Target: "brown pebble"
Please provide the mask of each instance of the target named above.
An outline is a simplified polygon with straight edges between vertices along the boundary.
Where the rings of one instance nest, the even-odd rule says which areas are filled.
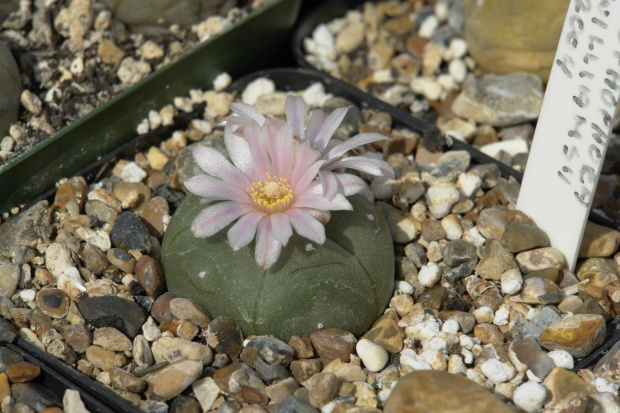
[[[306,359],[310,358],[314,356],[314,350],[310,338],[303,336],[294,335],[289,339],[288,345],[292,347],[294,351],[294,357],[297,359]]]
[[[78,353],[82,353],[86,351],[88,347],[92,344],[92,337],[90,332],[88,328],[83,324],[72,324],[66,327],[65,326],[64,336],[65,340],[71,347],[74,351]]]
[[[572,392],[577,391],[591,395],[596,394],[596,388],[579,377],[577,374],[560,367],[556,367],[549,373],[542,383],[551,393],[551,402],[555,404],[559,402]]]
[[[547,328],[541,333],[539,338],[541,345],[550,350],[567,350],[574,358],[580,358],[587,355],[604,341],[606,329],[605,321],[601,315],[589,314],[578,314],[566,318],[559,322],[554,324]]]
[[[240,353],[243,347],[243,335],[237,324],[232,319],[225,317],[219,317],[212,320],[209,324],[206,334],[207,343],[219,353],[225,354],[228,358],[234,362],[238,359]]]
[[[133,273],[136,265],[136,260],[126,251],[122,249],[118,248],[111,248],[106,255],[109,262],[117,267],[121,270],[127,273]]]
[[[318,355],[327,362],[337,358],[346,363],[350,362],[350,357],[355,348],[356,340],[352,333],[336,328],[328,328],[311,334],[310,339]]]
[[[62,290],[55,288],[45,289],[38,292],[36,296],[36,302],[40,310],[45,314],[53,318],[61,318],[67,315],[69,308],[69,299],[66,293]]]
[[[504,335],[497,326],[487,323],[482,323],[475,326],[474,331],[474,336],[480,339],[483,345],[494,343],[502,343],[504,339]]]
[[[337,393],[338,387],[338,381],[336,375],[333,373],[327,372],[329,373],[318,373],[312,376],[308,386],[310,402],[314,407],[321,408],[334,399]]]
[[[111,386],[119,390],[123,390],[132,392],[136,393],[144,391],[147,385],[145,381],[122,369],[116,367],[108,370],[110,377],[110,381]]]
[[[295,360],[291,362],[290,367],[291,371],[293,375],[300,383],[305,381],[311,378],[315,374],[321,371],[322,364],[319,359],[307,359],[305,360]]]
[[[93,366],[98,368],[102,370],[107,370],[115,367],[115,360],[116,354],[112,351],[104,349],[101,347],[92,345],[87,348],[86,353],[86,358]]]
[[[190,300],[185,298],[175,298],[170,301],[169,306],[171,312],[174,317],[179,320],[188,320],[202,328],[206,328],[212,320],[207,310]]]
[[[162,265],[158,261],[151,257],[144,254],[138,261],[135,267],[135,273],[138,283],[143,287],[149,297],[156,298],[162,293],[165,285],[164,272]],[[165,321],[159,319],[154,315],[155,318],[160,322]],[[166,303],[166,307],[168,307],[168,303]]]
[[[148,388],[145,395],[152,400],[169,400],[181,393],[184,390],[195,380],[201,375],[203,369],[203,365],[202,361],[187,360],[183,359],[170,364],[155,372],[147,375],[142,378],[148,383]]]
[[[39,376],[41,372],[40,367],[32,363],[26,361],[10,364],[6,369],[6,374],[11,382],[16,383],[23,383],[28,382],[34,379]]]
[[[404,330],[398,324],[398,317],[392,311],[380,317],[363,337],[385,348],[388,353],[398,353],[402,350],[404,342]]]
[[[76,208],[75,212],[80,213],[84,205],[86,197],[87,184],[84,178],[79,176],[67,180],[59,187],[55,194],[54,205],[59,207],[63,211],[71,211],[71,208]]]
[[[168,202],[165,198],[158,196],[151,199],[145,203],[136,211],[136,215],[139,217],[146,227],[151,235],[158,237],[162,237],[164,232],[164,217],[170,213]]]

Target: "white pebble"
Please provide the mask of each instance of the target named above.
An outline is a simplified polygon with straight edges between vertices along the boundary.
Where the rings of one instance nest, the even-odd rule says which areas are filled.
[[[504,326],[508,324],[509,318],[509,312],[508,308],[504,305],[502,305],[495,313],[493,321],[493,324],[497,326]]]
[[[472,227],[463,234],[463,240],[467,241],[473,244],[477,247],[481,246],[485,243],[486,239],[481,235],[476,227]]]
[[[212,126],[211,123],[205,120],[199,119],[193,119],[190,123],[190,128],[198,130],[207,135],[211,134],[212,130]]]
[[[77,57],[71,62],[70,69],[71,73],[76,76],[80,76],[83,73],[84,69],[84,62],[82,57]]]
[[[454,319],[447,319],[443,324],[440,331],[456,335],[460,329],[460,326],[458,322]]]
[[[427,76],[421,76],[413,79],[410,83],[410,87],[413,92],[424,95],[427,99],[433,101],[437,100],[441,97],[442,89],[435,79],[431,77]]]
[[[5,136],[2,140],[0,144],[0,150],[8,152],[11,152],[14,146],[15,142],[15,140],[10,136]]]
[[[392,75],[392,71],[389,69],[385,69],[383,70],[378,70],[373,73],[373,81],[376,83],[389,83],[394,82],[394,79]]]
[[[448,72],[451,77],[458,83],[462,83],[465,79],[467,74],[467,69],[465,63],[460,59],[455,59],[450,62],[448,66]]]
[[[600,377],[597,377],[595,381],[596,390],[600,393],[604,392],[608,392],[613,394],[617,394],[618,390],[618,385],[612,383],[604,378]]]
[[[553,350],[547,354],[554,362],[557,367],[561,367],[569,370],[574,367],[574,360],[572,355],[565,350]]]
[[[482,373],[488,378],[491,383],[496,384],[503,383],[513,378],[516,373],[515,369],[511,366],[496,359],[490,359],[481,364],[481,369]]]
[[[320,107],[329,99],[334,95],[325,92],[325,89],[322,83],[316,82],[305,89],[302,93],[302,97],[309,107]]]
[[[546,387],[534,381],[527,381],[516,388],[513,394],[513,400],[516,406],[528,413],[533,413],[541,410],[546,399],[547,393]]]
[[[312,43],[306,42],[304,43],[310,43],[309,46],[314,49],[311,53],[321,56],[329,58],[335,57],[336,52],[335,39],[333,35],[325,24],[319,24],[314,30],[312,34]]]
[[[149,120],[147,119],[143,119],[136,129],[137,134],[141,135],[145,134],[149,132]]]
[[[464,39],[460,38],[454,38],[450,43],[443,57],[447,61],[451,61],[455,59],[460,59],[464,57],[467,52],[467,43]]]
[[[463,362],[468,365],[470,365],[473,363],[474,359],[474,355],[472,351],[468,349],[464,348],[461,349],[461,354],[463,358]]]
[[[441,223],[442,227],[446,233],[446,239],[451,240],[461,239],[463,233],[463,229],[460,223],[459,217],[455,214],[450,214],[441,219]]]
[[[465,334],[462,334],[459,338],[459,345],[463,348],[470,350],[473,346],[474,345],[473,341],[471,337]]]
[[[190,97],[191,100],[193,104],[197,104],[204,103],[205,101],[205,96],[203,91],[199,89],[190,89],[189,93]]]
[[[501,286],[501,290],[504,295],[510,295],[518,293],[521,289],[523,285],[523,279],[521,274],[519,270],[515,269],[509,269],[503,273],[500,277]]]
[[[19,293],[20,298],[26,303],[30,302],[34,300],[36,295],[36,290],[32,289],[28,289],[24,290],[21,290]]]
[[[149,342],[153,341],[161,336],[161,331],[155,322],[153,318],[149,316],[146,322],[142,326],[142,331],[145,338]]]
[[[490,144],[484,145],[480,148],[481,151],[489,156],[496,158],[502,150],[510,156],[514,156],[521,153],[525,153],[529,152],[529,148],[527,142],[522,139],[513,139],[509,140],[496,142]]]
[[[441,278],[441,268],[436,264],[431,262],[421,267],[421,268],[418,274],[418,279],[421,284],[427,287],[431,287],[435,285]]]
[[[482,182],[482,178],[478,174],[471,172],[464,172],[459,174],[456,184],[456,188],[462,193],[465,198],[470,198],[481,188]]]
[[[410,349],[406,349],[401,351],[399,361],[401,365],[405,365],[410,367],[417,371],[418,370],[432,370],[432,366],[423,357],[418,355],[414,350]]]
[[[447,1],[439,1],[435,4],[434,9],[434,13],[437,18],[440,22],[444,22],[447,18],[448,16],[449,6]]]
[[[417,324],[406,327],[405,332],[408,337],[413,339],[418,340],[423,343],[430,341],[434,337],[436,336],[440,328],[439,324],[435,318],[425,313],[423,321],[417,323]]]
[[[455,185],[450,183],[439,183],[429,187],[425,195],[425,199],[429,210],[433,217],[437,219],[442,218],[449,213],[454,204],[459,201],[460,194]]]
[[[173,100],[174,105],[176,108],[185,112],[191,113],[193,110],[193,104],[191,100],[191,99],[183,97],[175,97]]]
[[[147,174],[145,171],[134,162],[130,162],[124,166],[121,172],[120,178],[124,182],[133,183],[137,183],[142,182],[143,179],[146,178]]]
[[[458,85],[457,83],[451,75],[441,73],[443,74],[438,75],[437,78],[437,82],[441,87],[443,91],[448,91],[446,92],[454,91],[458,89]]]
[[[81,413],[88,412],[85,405],[81,399],[79,391],[76,390],[66,389],[63,398],[63,410],[68,413]]]
[[[450,346],[450,344],[446,338],[439,336],[435,336],[430,340],[426,343],[425,350],[437,350],[443,354],[447,354]]]
[[[405,281],[401,280],[397,281],[395,286],[395,290],[400,291],[405,294],[413,294],[414,292],[414,287],[409,283]]]
[[[367,339],[360,339],[356,345],[356,351],[362,362],[367,369],[372,372],[377,372],[383,369],[387,363],[389,358],[387,351],[381,346]]]
[[[474,314],[475,318],[478,323],[492,323],[494,319],[494,312],[492,308],[488,306],[483,306],[474,310],[473,314]]]
[[[271,80],[263,77],[259,77],[253,81],[248,84],[242,93],[242,96],[241,96],[243,103],[254,105],[259,97],[267,94],[271,94],[275,92],[275,83]]]
[[[75,235],[82,240],[98,248],[104,252],[107,252],[111,247],[111,241],[109,235],[109,233],[102,229],[98,229],[94,230],[89,228],[80,227],[76,229]]]
[[[231,76],[228,73],[224,72],[217,75],[213,81],[213,86],[214,90],[219,92],[223,90],[230,84],[232,80]]]
[[[423,21],[418,31],[418,35],[425,38],[429,38],[433,35],[439,24],[438,18],[433,15],[431,15]]]
[[[434,349],[429,349],[424,351],[420,354],[431,366],[433,370],[445,370],[447,366],[446,360],[441,351]]]
[[[159,112],[154,110],[149,111],[148,120],[150,129],[155,129],[162,125],[162,118]]]

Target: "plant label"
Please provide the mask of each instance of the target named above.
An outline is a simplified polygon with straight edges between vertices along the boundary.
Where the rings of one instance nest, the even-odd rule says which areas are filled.
[[[605,155],[614,115],[620,94],[620,1],[594,0],[571,0],[545,94],[517,204],[517,208],[531,216],[542,230],[546,231],[552,246],[564,253],[569,270],[573,270]]]

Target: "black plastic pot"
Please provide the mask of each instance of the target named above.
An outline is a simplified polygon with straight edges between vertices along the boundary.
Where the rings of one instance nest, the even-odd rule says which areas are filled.
[[[0,167],[0,213],[7,212],[12,208],[29,202],[50,190],[59,179],[72,175],[96,161],[102,156],[136,136],[136,128],[142,119],[148,116],[150,110],[159,109],[177,96],[186,96],[191,88],[209,88],[213,79],[222,72],[227,72],[234,78],[254,70],[282,64],[282,57],[288,55],[280,51],[287,48],[286,39],[296,20],[302,0],[273,0],[223,32],[200,44],[174,62],[153,73],[141,81],[28,151]]]

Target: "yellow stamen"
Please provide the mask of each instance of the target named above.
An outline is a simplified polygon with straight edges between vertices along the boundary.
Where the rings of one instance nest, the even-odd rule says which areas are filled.
[[[288,183],[286,178],[279,178],[276,176],[271,176],[266,172],[266,180],[252,183],[252,187],[247,189],[256,205],[263,211],[270,214],[287,210],[291,203],[293,198],[292,191]]]

